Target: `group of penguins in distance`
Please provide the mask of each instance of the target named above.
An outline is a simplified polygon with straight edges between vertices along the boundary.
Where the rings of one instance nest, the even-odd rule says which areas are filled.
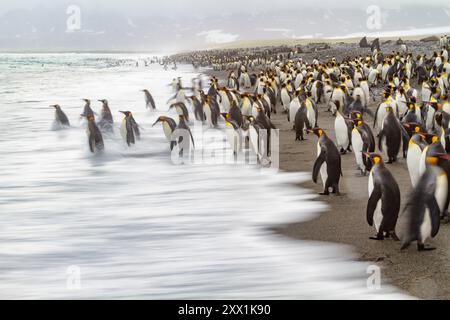
[[[312,172],[312,178],[315,183],[321,175],[324,188],[322,195],[339,194],[339,182],[342,175],[341,156],[353,151],[358,170],[364,175],[369,175],[368,185],[367,222],[376,229],[375,241],[390,238],[401,241],[403,250],[416,240],[418,251],[434,250],[424,243],[438,234],[441,220],[448,219],[450,167],[450,90],[449,83],[450,67],[447,42],[430,57],[396,52],[385,54],[375,48],[370,55],[344,59],[339,62],[335,57],[324,63],[315,58],[310,64],[300,58],[293,60],[266,59],[238,57],[232,62],[227,62],[223,69],[237,68],[231,70],[223,86],[219,86],[219,80],[213,75],[207,94],[202,90],[201,79],[194,77],[191,88],[183,88],[180,78],[174,79],[172,85],[176,93],[170,100],[170,108],[175,108],[179,118],[178,124],[170,117],[160,116],[155,123],[161,122],[164,133],[173,149],[172,133],[178,128],[189,130],[190,116],[188,106],[196,119],[211,127],[218,127],[219,121],[225,121],[228,140],[234,154],[240,153],[246,142],[260,143],[252,138],[252,132],[257,135],[262,130],[267,130],[269,136],[275,127],[270,118],[280,105],[295,133],[295,140],[304,140],[304,132],[318,136],[317,155]],[[106,100],[100,100],[103,105],[99,122],[95,122],[95,116],[88,99],[81,116],[88,118],[87,130],[89,146],[92,152],[103,149],[102,131],[112,130],[113,118]],[[413,188],[404,209],[406,225],[399,239],[395,231],[400,210],[400,189],[387,165],[396,162],[400,153],[405,158]],[[139,138],[139,127],[130,111],[121,111],[124,115],[120,132],[129,146]],[[335,142],[319,126],[319,103],[335,117]],[[368,107],[371,99],[375,102],[374,89],[384,88],[382,101],[374,112]],[[59,106],[55,105],[57,121],[64,125],[70,124]],[[153,110],[157,109],[150,93],[144,89],[146,106]],[[367,116],[373,117],[377,135],[366,121]],[[249,66],[259,71],[258,75],[249,75]],[[421,88],[420,92],[410,84],[415,80]],[[270,152],[268,147],[258,156],[269,156]],[[186,89],[192,90],[192,96],[186,96]]]

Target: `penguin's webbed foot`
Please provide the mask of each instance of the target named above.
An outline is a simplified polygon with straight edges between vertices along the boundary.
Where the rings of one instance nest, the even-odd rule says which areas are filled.
[[[381,241],[384,240],[384,236],[381,234],[379,234],[373,237],[369,237],[370,241],[371,240]]]
[[[432,251],[437,249],[434,247],[427,247],[423,244],[419,244],[419,242],[417,245],[418,251]]]
[[[329,191],[325,191],[317,194],[322,195],[329,196],[330,192],[329,194]]]

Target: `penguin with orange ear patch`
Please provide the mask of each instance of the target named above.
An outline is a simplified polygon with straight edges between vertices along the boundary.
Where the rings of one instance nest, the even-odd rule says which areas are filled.
[[[330,188],[332,188],[332,192],[338,196],[340,195],[339,188],[339,182],[342,175],[341,158],[339,151],[333,141],[328,137],[323,129],[317,127],[311,130],[308,130],[309,133],[314,133],[319,139],[317,146],[317,157],[314,164],[312,175],[312,179],[314,183],[317,183],[317,178],[320,171],[320,173],[324,187],[324,191],[320,195],[330,195]]]
[[[367,206],[367,221],[370,226],[374,226],[377,232],[376,236],[369,238],[373,240],[384,240],[384,238],[392,236],[394,240],[399,240],[398,239],[395,233],[395,229],[400,208],[400,192],[398,184],[390,172],[384,164],[380,155],[375,153],[368,153],[364,152],[364,156],[367,157],[372,164],[372,168],[370,172],[368,184],[369,198]]]

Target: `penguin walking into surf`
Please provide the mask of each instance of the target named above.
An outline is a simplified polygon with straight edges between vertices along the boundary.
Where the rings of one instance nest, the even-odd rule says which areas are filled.
[[[189,122],[189,114],[188,110],[186,106],[183,102],[178,102],[171,104],[169,107],[169,112],[174,107],[178,115],[183,115],[187,122],[188,120]]]
[[[136,139],[140,139],[140,132],[138,124],[136,122],[133,117],[132,113],[129,111],[118,111],[125,115],[124,116],[121,126],[121,134],[124,140],[127,144],[129,146],[131,146],[131,144],[135,144]]]
[[[145,102],[147,110],[148,109],[152,110],[156,110],[156,106],[153,97],[147,89],[142,90],[142,91],[144,94]]]
[[[91,101],[88,99],[82,99],[85,103],[84,110],[83,108],[83,113],[80,115],[87,118],[90,116],[95,116],[95,114],[91,107]]]
[[[426,158],[427,168],[425,172],[421,177],[418,183],[412,192],[404,210],[405,227],[401,235],[402,246],[401,249],[403,250],[409,247],[412,242],[417,241],[417,247],[418,251],[428,251],[436,249],[425,245],[425,243],[429,238],[433,238],[438,234],[440,226],[440,211],[439,202],[443,200],[444,194],[444,189],[448,188],[447,176],[441,166],[447,163],[450,155],[442,153],[430,155]],[[435,192],[439,190],[440,188],[442,192]]]
[[[170,143],[170,147],[172,151],[174,144],[172,141],[172,135],[175,130],[177,126],[175,120],[169,117],[165,116],[161,116],[153,123],[152,127],[156,125],[158,123],[162,123],[163,131],[166,138]]]
[[[86,131],[88,139],[88,144],[91,152],[94,153],[100,152],[100,151],[104,150],[104,143],[103,138],[101,132],[95,122],[95,119],[93,114],[87,115],[82,114],[81,116],[86,117],[87,119],[87,124]]]
[[[57,104],[49,106],[52,107],[55,109],[55,123],[56,123],[61,127],[70,127],[70,123],[68,118],[61,108],[60,105]]]
[[[393,240],[399,240],[395,233],[395,229],[400,208],[400,190],[398,185],[391,173],[383,163],[382,158],[379,154],[365,152],[363,156],[367,157],[372,164],[372,168],[369,174],[368,188],[369,196],[366,213],[367,221],[369,225],[374,227],[377,233],[375,237],[369,237],[373,240],[383,240],[392,236]]]
[[[314,183],[317,183],[317,179],[320,172],[324,187],[324,191],[320,195],[330,195],[330,188],[332,188],[332,192],[338,196],[340,195],[339,186],[340,177],[342,176],[341,157],[339,151],[333,141],[328,137],[323,129],[317,127],[308,132],[313,133],[319,138],[317,145],[317,157],[313,166],[312,179]]]
[[[240,128],[237,122],[234,120],[230,118],[226,119],[225,117],[225,131],[227,139],[232,151],[233,151],[234,159],[237,160],[238,153],[241,151],[242,147],[242,133]]]
[[[183,142],[183,138],[187,133],[190,137],[190,140],[189,140],[182,144],[187,147],[187,150],[190,150],[191,145],[190,144],[192,141],[192,147],[196,148],[195,147],[194,139],[190,129],[187,123],[184,115],[179,115],[179,121],[176,128],[174,132],[175,133],[178,131],[180,134],[177,139],[172,134],[171,141],[175,143],[171,146],[171,150],[176,145],[180,146],[181,142]],[[185,149],[184,147],[179,149],[179,153],[180,157],[182,157]]]
[[[102,103],[102,107],[101,111],[100,116],[101,117],[97,124],[98,124],[99,128],[104,131],[111,132],[113,131],[113,126],[114,122],[112,114],[107,100],[105,99],[101,99],[103,100],[97,100]]]

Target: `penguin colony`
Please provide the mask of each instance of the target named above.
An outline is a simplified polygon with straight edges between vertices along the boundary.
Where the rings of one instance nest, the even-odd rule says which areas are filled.
[[[237,50],[196,52],[172,57],[179,63],[191,63],[195,66],[211,66],[215,70],[227,70],[228,76],[221,87],[217,78],[212,77],[207,91],[203,89],[200,78],[194,79],[191,88],[184,88],[180,79],[174,79],[172,84],[175,94],[167,103],[178,113],[178,124],[174,119],[164,116],[159,117],[154,125],[160,123],[172,149],[177,142],[171,138],[176,128],[189,130],[189,123],[195,120],[217,129],[219,123],[224,123],[226,136],[235,156],[243,151],[245,145],[257,153],[258,160],[270,156],[269,145],[261,147],[260,131],[265,129],[269,137],[276,128],[271,120],[271,114],[283,112],[293,131],[293,138],[301,144],[307,135],[317,135],[316,159],[312,169],[312,180],[317,183],[320,177],[323,187],[321,195],[340,194],[339,185],[342,174],[342,161],[353,161],[359,175],[368,177],[367,223],[375,229],[373,240],[393,239],[401,241],[401,250],[416,242],[419,251],[434,250],[426,242],[437,235],[441,223],[447,219],[450,199],[450,154],[450,68],[447,36],[442,36],[439,42],[440,50],[431,56],[421,55],[414,56],[405,49],[384,53],[375,46],[367,56],[349,57],[339,61],[334,57],[325,62],[315,58],[310,62],[305,61],[294,51],[281,55],[275,48],[252,54]],[[113,119],[106,100],[102,100],[101,119],[96,122],[94,113],[90,107],[90,101],[86,99],[83,115],[88,121],[87,132],[90,151],[96,152],[104,148],[102,132],[112,129]],[[407,160],[400,162],[408,167],[412,188],[406,204],[400,205],[401,191],[391,172],[391,164],[398,162],[400,157]],[[129,147],[139,139],[139,128],[130,111],[121,111],[124,115],[121,131],[124,140]],[[320,117],[334,117],[334,141],[320,125]],[[55,105],[55,119],[63,126],[70,125],[60,106]],[[153,111],[156,107],[150,92],[144,89],[145,107]],[[400,215],[404,215],[406,223],[401,233],[396,233],[397,221]],[[382,98],[375,111],[369,108],[369,102]],[[367,117],[373,119],[373,127],[368,124]],[[193,94],[185,95],[189,89]],[[195,144],[191,133],[191,143]],[[381,97],[376,93],[382,90]]]

